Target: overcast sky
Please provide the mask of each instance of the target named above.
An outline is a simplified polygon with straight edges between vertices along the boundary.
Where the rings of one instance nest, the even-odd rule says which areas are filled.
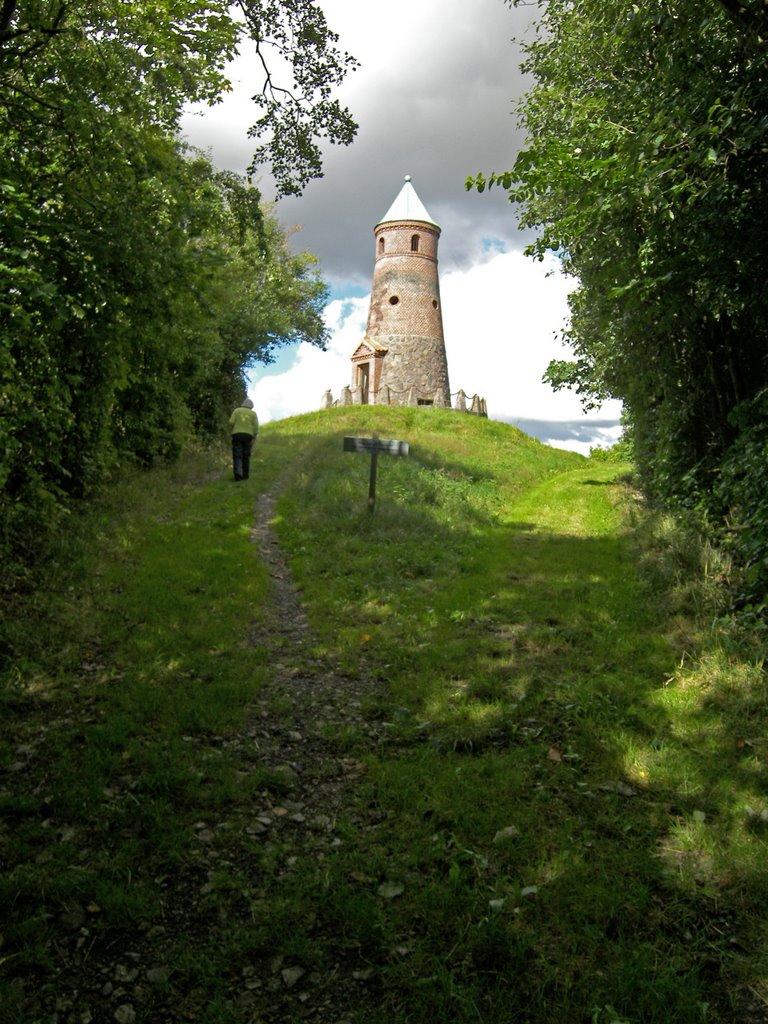
[[[318,408],[324,391],[330,387],[335,397],[351,377],[349,358],[364,334],[374,255],[373,232],[410,173],[417,194],[442,231],[439,244],[440,284],[451,390],[485,396],[490,417],[514,423],[551,444],[587,451],[591,444],[609,444],[618,436],[619,403],[612,402],[585,418],[576,397],[566,392],[554,394],[540,379],[550,359],[569,356],[555,338],[567,317],[566,294],[573,283],[562,280],[554,263],[544,266],[521,255],[527,240],[517,228],[514,210],[500,189],[480,194],[463,189],[467,174],[508,169],[522,143],[512,106],[528,85],[519,71],[519,51],[512,40],[528,34],[536,6],[511,9],[501,0],[321,0],[329,24],[340,36],[339,45],[357,58],[362,66],[349,76],[339,95],[361,127],[350,147],[328,147],[324,160],[324,177],[310,184],[302,197],[281,200],[275,209],[295,248],[313,252],[333,295],[326,314],[333,334],[326,354],[302,345],[285,354],[275,367],[254,372],[250,394],[263,421]],[[201,115],[195,111],[184,120],[183,131],[192,143],[209,151],[216,166],[244,172],[254,147],[246,132],[257,116],[250,98],[260,84],[256,63],[245,56],[232,65],[233,92],[225,102]],[[273,194],[267,173],[258,182],[265,196]]]

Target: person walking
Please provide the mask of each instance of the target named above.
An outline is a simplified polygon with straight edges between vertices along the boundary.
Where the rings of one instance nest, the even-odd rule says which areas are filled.
[[[258,419],[254,409],[254,402],[247,397],[240,407],[236,408],[230,416],[229,423],[231,430],[233,469],[235,481],[245,480],[249,478],[250,457],[253,444],[258,431]]]

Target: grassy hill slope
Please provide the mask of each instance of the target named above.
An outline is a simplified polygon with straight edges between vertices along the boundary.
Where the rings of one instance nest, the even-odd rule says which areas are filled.
[[[493,589],[499,558],[495,537],[501,545],[513,503],[534,485],[586,462],[581,456],[549,448],[507,425],[437,410],[352,409],[298,418],[293,428],[310,439],[303,460],[279,506],[278,530],[306,596],[314,627],[335,658],[355,669],[363,635],[367,646],[390,645],[385,662],[398,657],[414,667],[420,658],[435,672],[448,658],[462,621],[476,620],[489,590]],[[375,431],[384,437],[410,441],[408,458],[381,456],[378,462],[377,502],[373,515],[367,507],[370,457],[341,451],[343,435],[366,436]],[[269,459],[272,436],[281,443],[292,426],[280,424],[264,433],[261,450]]]
[[[126,481],[64,539],[45,592],[27,596],[4,635],[15,654],[3,677],[0,764],[0,904],[9,909],[0,928],[0,1003],[9,1022],[111,1020],[122,1005],[125,1020],[217,1022],[335,1020],[321,998],[343,962],[360,987],[350,1020],[372,1024],[418,1022],[683,1022],[757,1020],[766,996],[764,735],[766,723],[763,669],[721,648],[693,657],[696,623],[642,567],[620,466],[546,448],[509,426],[435,410],[353,408],[317,413],[267,425],[260,433],[250,481],[234,485],[224,459],[190,458],[173,469]],[[297,681],[326,673],[379,684],[347,727],[314,722],[312,739],[349,775],[347,800],[321,847],[266,831],[253,816],[265,800],[278,817],[290,804],[291,778],[260,763],[254,707],[271,729],[295,734],[290,705],[273,690],[277,663],[290,656]],[[250,538],[260,495],[278,489],[274,526],[302,595],[312,632],[288,650],[268,636],[276,610],[269,575]],[[409,458],[380,457],[376,510],[367,509],[369,458],[342,452],[342,437],[373,433],[410,442]],[[164,955],[151,983],[104,972],[104,956],[123,966],[149,945]]]

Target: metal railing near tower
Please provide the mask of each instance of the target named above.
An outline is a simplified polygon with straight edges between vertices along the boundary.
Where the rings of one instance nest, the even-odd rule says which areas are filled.
[[[401,406],[450,409],[456,411],[488,418],[486,399],[475,394],[470,398],[463,389],[451,394],[451,404],[446,404],[441,389],[429,396],[423,393],[415,386],[397,391],[386,385],[374,394],[369,394],[368,401],[364,401],[364,395],[362,386],[342,388],[339,398],[335,400],[330,389],[325,392],[322,399],[321,408],[326,409],[368,404],[372,405]]]

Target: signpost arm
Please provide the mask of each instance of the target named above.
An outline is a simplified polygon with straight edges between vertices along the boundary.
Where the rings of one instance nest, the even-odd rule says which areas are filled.
[[[400,456],[407,456],[409,452],[408,442],[396,440],[381,440],[377,432],[371,438],[345,437],[343,441],[343,451],[350,452],[369,453],[371,458],[368,504],[370,511],[374,511],[378,454],[385,454]]]

